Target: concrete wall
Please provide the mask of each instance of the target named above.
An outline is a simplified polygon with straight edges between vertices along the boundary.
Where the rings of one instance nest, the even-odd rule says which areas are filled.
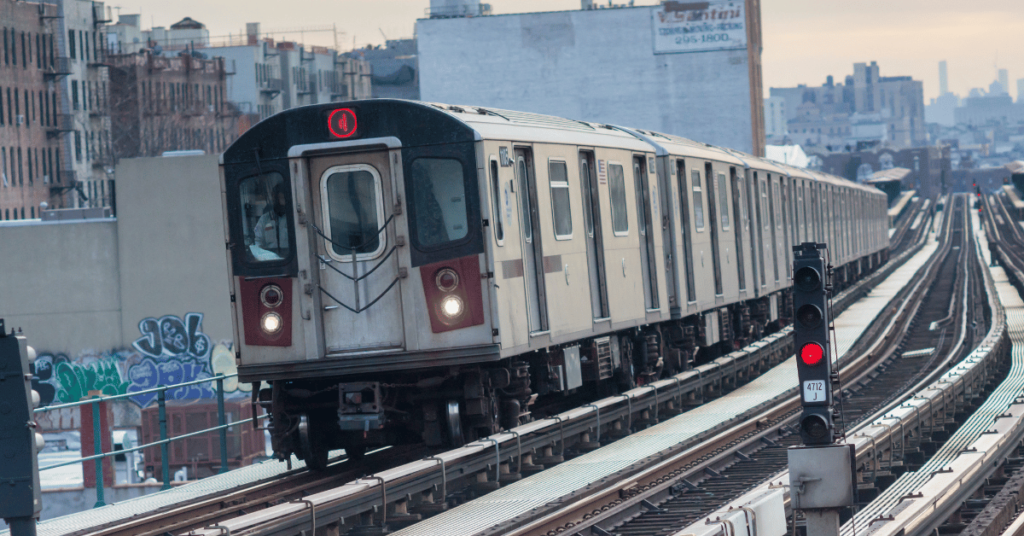
[[[0,315],[10,327],[21,327],[38,354],[33,385],[45,405],[77,401],[97,390],[107,395],[129,394],[162,385],[170,385],[237,372],[232,350],[232,328],[217,156],[123,159],[117,169],[118,215],[117,219],[46,222],[35,220],[0,222],[0,240],[5,254],[0,256],[4,285],[0,285]],[[115,406],[115,426],[139,426],[141,409],[154,402],[154,395],[135,395]],[[78,428],[78,413],[75,409],[41,414],[37,418],[44,431],[73,430]],[[171,399],[211,399],[216,395],[211,383],[168,392]],[[225,385],[228,396],[247,396],[251,386],[230,379]]]
[[[0,239],[5,254],[0,255],[0,270],[4,284],[0,286],[0,318],[4,318],[8,328],[21,328],[29,338],[29,344],[38,349],[48,348],[85,350],[114,348],[123,344],[121,316],[117,221],[109,219],[72,222],[41,222],[37,220],[3,222],[0,226]]]
[[[753,70],[746,50],[725,50],[655,55],[653,46],[652,19],[660,7],[645,7],[423,20],[417,22],[421,99],[457,104],[490,106],[656,130],[758,154],[754,146],[752,126],[761,115],[762,95],[756,94],[756,111],[752,109],[751,76]]]
[[[232,332],[226,256],[217,155],[196,157],[123,159],[117,169],[119,270],[121,285],[122,332],[126,335],[122,345],[127,346],[140,336],[138,325],[142,319],[170,314],[180,316],[190,312],[203,312],[203,331],[215,342],[232,340]]]

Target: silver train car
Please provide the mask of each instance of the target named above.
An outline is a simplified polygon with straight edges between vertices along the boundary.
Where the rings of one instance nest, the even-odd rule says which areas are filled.
[[[244,133],[222,156],[221,173],[238,366],[241,381],[264,382],[253,396],[269,412],[274,450],[282,458],[293,452],[313,467],[325,466],[328,449],[345,448],[353,457],[376,445],[419,440],[435,446],[457,445],[527,421],[537,404],[554,396],[601,396],[701,364],[789,323],[792,246],[808,240],[829,243],[838,289],[887,261],[889,243],[885,193],[834,176],[788,167],[746,154],[656,132],[497,109],[392,100],[373,100],[308,106],[276,114]]]

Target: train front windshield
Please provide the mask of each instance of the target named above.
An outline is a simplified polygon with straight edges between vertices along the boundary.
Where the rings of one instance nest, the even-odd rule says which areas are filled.
[[[246,178],[239,182],[242,228],[247,260],[254,263],[278,261],[288,258],[292,247],[289,237],[291,206],[289,186],[280,173],[273,172],[268,174]]]

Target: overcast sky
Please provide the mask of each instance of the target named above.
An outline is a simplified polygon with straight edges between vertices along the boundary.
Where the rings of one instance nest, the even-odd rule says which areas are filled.
[[[857,0],[853,1],[791,0],[761,0],[764,35],[763,68],[766,97],[770,87],[794,86],[800,83],[819,86],[830,73],[838,82],[852,72],[852,63],[878,61],[882,76],[909,75],[924,82],[925,102],[938,95],[938,61],[948,61],[950,90],[964,97],[972,87],[986,87],[997,78],[997,68],[1009,69],[1011,95],[1016,96],[1016,80],[1024,77],[1024,0]],[[415,20],[423,16],[430,0],[177,0],[173,2],[150,0],[107,1],[109,6],[120,6],[122,13],[142,13],[143,27],[168,26],[187,15],[206,24],[213,38],[243,31],[246,22],[260,22],[264,31],[337,24],[342,49],[383,43],[385,34],[390,39],[413,36]],[[489,0],[495,13],[507,13],[579,9],[580,0]],[[302,35],[306,43],[333,45],[334,36],[321,32]],[[300,40],[299,32],[273,36],[279,39]],[[653,0],[637,0],[636,5],[654,5],[660,2]]]

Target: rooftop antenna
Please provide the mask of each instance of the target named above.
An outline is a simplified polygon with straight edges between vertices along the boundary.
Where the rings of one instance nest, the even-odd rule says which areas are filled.
[[[379,30],[381,34],[384,38],[386,43],[388,39],[386,35],[380,27]]]

